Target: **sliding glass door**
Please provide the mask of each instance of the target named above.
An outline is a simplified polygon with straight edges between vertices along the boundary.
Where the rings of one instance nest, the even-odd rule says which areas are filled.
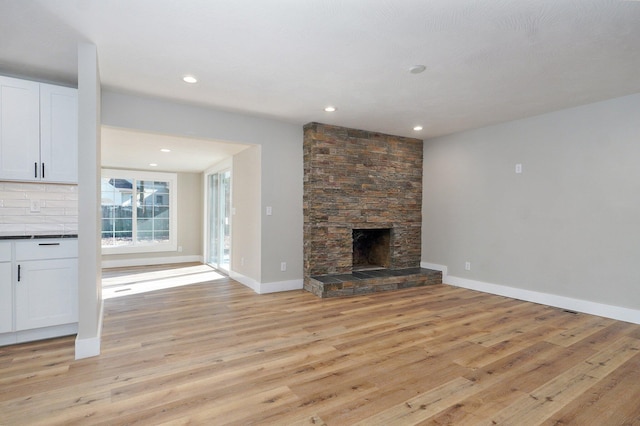
[[[225,170],[208,175],[207,182],[208,223],[207,254],[207,263],[218,269],[228,272],[230,267],[230,221],[231,205],[230,201],[231,189],[231,170]]]

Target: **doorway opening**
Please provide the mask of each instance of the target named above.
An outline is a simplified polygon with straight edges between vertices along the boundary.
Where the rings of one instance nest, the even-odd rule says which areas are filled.
[[[206,263],[217,269],[221,270],[228,273],[230,269],[230,251],[231,243],[230,239],[231,215],[231,169],[226,169],[208,175],[207,180],[207,207],[208,217],[207,254]]]

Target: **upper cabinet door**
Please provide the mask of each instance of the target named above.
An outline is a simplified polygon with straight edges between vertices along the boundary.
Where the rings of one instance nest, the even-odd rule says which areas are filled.
[[[38,169],[40,163],[39,106],[39,83],[0,76],[0,179],[8,179],[32,181],[41,178]]]
[[[77,97],[77,89],[46,84],[40,84],[40,155],[41,161],[39,175],[43,181],[68,183],[77,183],[78,158]]]

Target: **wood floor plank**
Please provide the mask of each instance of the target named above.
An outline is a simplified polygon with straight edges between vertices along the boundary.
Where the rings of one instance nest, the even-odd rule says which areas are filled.
[[[355,400],[372,396],[379,389],[374,385],[366,380],[366,376],[362,375],[361,380],[352,379],[344,380],[338,380],[332,383],[325,381],[308,392],[303,392],[299,389],[291,389],[300,399],[277,407],[270,407],[264,410],[259,420],[244,418],[239,424],[247,425],[252,424],[303,424],[308,421],[317,421],[320,417],[317,410],[330,409],[336,405]],[[323,384],[330,384],[330,386],[323,386]]]
[[[546,340],[552,343],[565,346],[569,346],[590,336],[610,325],[615,321],[612,320],[583,314],[579,314],[576,318],[576,322],[575,325],[568,326],[566,330],[560,331],[557,335],[550,337]]]
[[[525,425],[537,425],[550,417],[566,405],[570,403],[589,388],[597,384],[600,379],[606,376],[622,365],[629,359],[636,355],[640,349],[636,339],[628,338],[621,338],[608,347],[586,359],[583,363],[579,363],[548,381],[543,385],[518,400],[491,419],[498,423],[512,424],[516,422]]]
[[[640,390],[637,385],[640,381],[640,352],[590,388],[569,404],[563,407],[543,423],[543,425],[561,425],[602,424],[633,425],[640,424]],[[593,410],[594,406],[603,407],[599,410]]]
[[[133,424],[154,425],[217,424],[249,425],[454,424],[458,425],[495,424],[589,424],[608,425],[640,424],[640,325],[607,319],[445,285],[440,285],[338,299],[320,299],[304,291],[259,295],[225,276],[211,281],[105,299],[101,356],[74,361],[74,336],[0,348],[0,425],[116,425]],[[110,270],[105,273],[106,286],[134,286],[158,280],[164,283],[207,272],[201,264]]]
[[[377,425],[384,426],[392,424],[415,424],[426,419],[434,414],[442,411],[456,402],[461,397],[463,398],[475,392],[474,383],[461,377],[457,378],[429,391],[403,402],[363,420],[357,423],[358,426],[373,425]]]

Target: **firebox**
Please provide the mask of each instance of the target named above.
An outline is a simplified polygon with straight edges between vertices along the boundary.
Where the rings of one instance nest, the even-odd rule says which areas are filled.
[[[353,271],[359,271],[384,268],[390,267],[390,249],[391,229],[386,229],[353,229],[352,233],[353,237]]]

